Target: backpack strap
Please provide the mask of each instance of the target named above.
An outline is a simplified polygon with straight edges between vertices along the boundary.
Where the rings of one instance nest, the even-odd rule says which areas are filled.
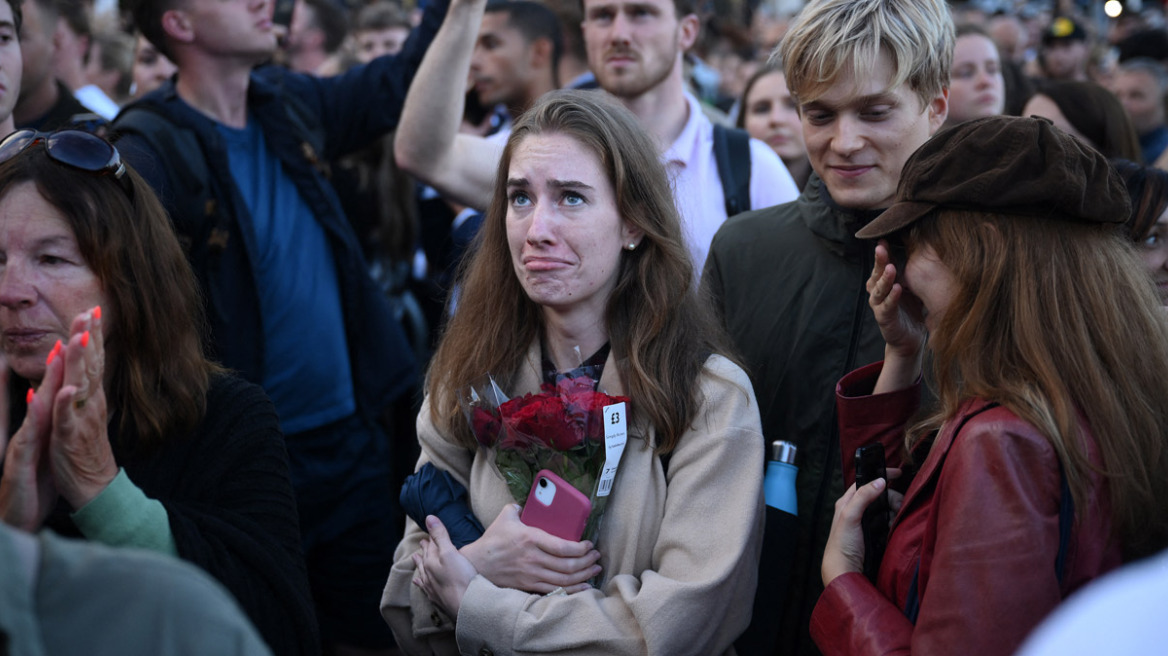
[[[1065,564],[1070,543],[1074,517],[1074,504],[1065,472],[1060,461],[1060,475],[1061,485],[1059,519],[1059,543],[1055,563],[1055,569],[1058,582],[1061,587],[1065,580]],[[921,600],[919,586],[920,562],[919,556],[908,592],[904,614],[915,625],[919,615]],[[965,423],[977,414],[998,406],[996,403],[987,406],[978,412],[965,418],[955,434],[959,434]]]
[[[166,157],[166,166],[161,167],[169,172],[167,177],[174,199],[173,206],[177,208],[202,208],[204,219],[215,214],[215,201],[209,172],[204,155],[197,137],[192,129],[175,124],[161,113],[145,105],[129,106],[119,114],[114,125],[114,142],[123,135],[132,134],[143,139],[158,157]],[[180,217],[172,217],[175,221]]]
[[[713,131],[714,152],[718,171],[724,192],[727,215],[729,217],[751,209],[750,194],[751,166],[751,158],[749,142],[750,138],[746,131],[714,123]]]

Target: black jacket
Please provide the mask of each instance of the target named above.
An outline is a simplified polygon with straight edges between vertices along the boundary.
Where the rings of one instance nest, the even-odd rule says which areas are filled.
[[[801,196],[794,202],[734,216],[722,226],[713,241],[701,284],[709,291],[750,377],[759,403],[765,439],[790,441],[798,447],[797,466],[798,533],[790,585],[782,613],[778,654],[817,653],[808,633],[810,613],[822,589],[820,565],[837,498],[843,493],[834,389],[836,382],[851,370],[883,358],[884,343],[867,301],[865,285],[873,266],[875,241],[856,239],[853,234],[878,213],[848,211],[832,203],[821,180],[813,174]]]
[[[422,20],[398,55],[381,57],[332,79],[293,73],[278,66],[265,66],[252,73],[248,90],[248,108],[262,129],[267,146],[277,157],[328,237],[336,265],[357,406],[366,417],[376,417],[416,381],[416,367],[410,345],[387,300],[367,272],[360,245],[327,178],[327,163],[362,148],[396,126],[411,81],[445,14],[447,1],[430,2]],[[120,133],[127,114],[140,108],[154,112],[193,139],[192,152],[159,152],[140,132],[122,133],[117,145],[123,157],[151,184],[168,210],[205,294],[214,357],[252,382],[264,383],[264,342],[260,305],[251,263],[258,257],[251,217],[232,176],[226,150],[214,121],[180,99],[173,80],[121,111],[113,126]],[[201,197],[191,198],[189,171],[204,171],[209,179]],[[172,143],[182,147],[191,139],[176,137]],[[200,157],[200,167],[181,161]]]
[[[207,409],[201,424],[188,436],[169,436],[156,448],[133,447],[118,437],[114,424],[110,424],[110,439],[115,459],[131,481],[150,498],[162,502],[180,557],[204,569],[231,592],[276,655],[319,654],[317,627],[300,541],[297,510],[290,482],[287,456],[273,405],[259,387],[230,376],[216,377],[207,395]],[[68,515],[68,504],[61,500],[44,525],[63,535],[82,537]],[[100,591],[95,591],[92,601],[100,603]]]

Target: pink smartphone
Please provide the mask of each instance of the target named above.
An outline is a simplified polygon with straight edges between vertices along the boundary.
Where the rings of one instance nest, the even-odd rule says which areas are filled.
[[[568,540],[577,541],[581,539],[591,508],[591,503],[586,496],[553,472],[545,469],[538,471],[522,511],[520,518],[526,525],[539,528],[550,534]]]

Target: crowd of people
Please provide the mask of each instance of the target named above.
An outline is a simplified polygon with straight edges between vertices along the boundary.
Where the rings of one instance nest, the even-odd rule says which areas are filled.
[[[1049,652],[1067,643],[1074,596],[1107,608],[1147,592],[1132,585],[1093,586],[1112,571],[1162,562],[1168,546],[1168,34],[1162,8],[1124,2],[1115,17],[1086,2],[884,0],[268,0],[0,0],[0,382],[0,589],[0,642],[13,653],[442,654],[1001,654]],[[483,398],[466,394],[488,376],[496,393],[524,401],[577,385],[584,371],[594,390],[626,402],[605,407],[598,440],[610,458],[589,502],[604,508],[591,534],[563,537],[527,518],[501,446],[484,438]],[[796,520],[777,530],[763,495],[764,467],[776,439],[796,447]],[[858,448],[884,450],[883,472],[858,481]],[[781,553],[787,560],[780,590],[759,568]],[[873,503],[892,508],[873,532]],[[575,445],[538,464],[551,470]]]

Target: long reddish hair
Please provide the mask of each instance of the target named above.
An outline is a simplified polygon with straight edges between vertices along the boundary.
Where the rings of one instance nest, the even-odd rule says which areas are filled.
[[[1113,523],[1129,558],[1143,556],[1168,546],[1168,514],[1163,511],[1168,489],[1168,321],[1140,261],[1115,225],[1007,216],[943,209],[935,218],[916,222],[904,236],[909,251],[927,243],[957,278],[958,291],[932,337],[938,409],[908,431],[909,447],[953,417],[962,401],[979,397],[1003,405],[1044,433],[1058,454],[1078,509],[1086,508],[1087,475],[1092,466],[1078,424],[1084,416],[1103,459],[1102,472],[1108,482]]]

